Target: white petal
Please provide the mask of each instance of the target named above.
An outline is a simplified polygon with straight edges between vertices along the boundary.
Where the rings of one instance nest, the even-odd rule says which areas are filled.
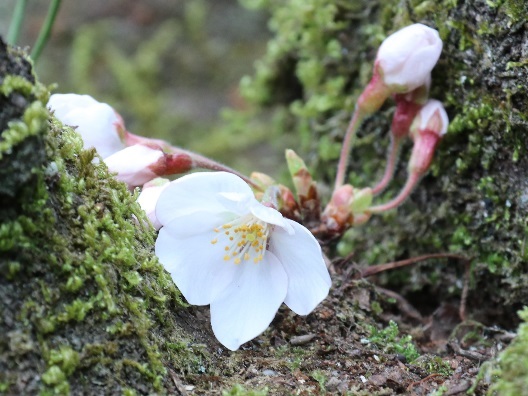
[[[258,202],[255,198],[253,193],[246,194],[229,192],[222,192],[216,194],[217,201],[223,205],[225,209],[237,214],[241,216],[248,213],[248,208],[252,205],[258,204]]]
[[[238,265],[238,273],[234,282],[224,289],[222,293],[215,298],[211,305],[211,324],[216,337],[222,344],[231,350],[236,350],[242,344],[258,336],[269,326],[282,302],[286,294],[287,286],[287,276],[278,260],[270,252],[266,252],[264,260],[257,264],[245,263]]]
[[[87,95],[63,94],[56,94],[51,96],[48,105],[55,113],[55,115],[63,124],[76,127],[76,132],[81,135],[85,148],[89,148],[94,147],[101,156],[105,158],[124,148],[126,146],[121,142],[117,126],[122,124],[122,119],[117,115],[112,107],[105,103],[100,103]]]
[[[55,117],[61,120],[63,116],[64,116],[73,109],[79,107],[86,107],[100,103],[88,95],[83,95],[73,94],[54,94],[50,96],[47,106],[51,108],[54,112]]]
[[[307,315],[327,296],[331,285],[331,280],[323,258],[319,244],[310,232],[303,226],[293,221],[288,220],[296,232],[293,236],[280,229],[276,229],[270,239],[269,250],[275,254],[283,266],[288,276],[288,292],[284,302],[295,312],[300,315]]]
[[[158,176],[153,172],[150,167],[157,163],[164,155],[161,149],[155,149],[139,144],[125,148],[106,158],[105,162],[108,167],[109,171],[117,173],[116,179],[124,182],[133,187],[142,185]]]
[[[101,157],[105,158],[126,147],[121,141],[118,133],[117,126],[121,121],[116,114],[112,107],[104,103],[100,103],[83,109],[74,109],[67,114],[63,123],[79,127],[75,130],[83,136],[84,148],[95,147]]]
[[[184,238],[173,238],[164,226],[160,231],[155,246],[155,252],[163,266],[171,275],[176,285],[190,304],[199,305],[207,305],[228,285],[232,282],[239,267],[232,262],[224,262],[223,257],[224,253],[221,246],[211,244],[210,234],[202,234],[194,235]]]
[[[150,221],[157,231],[161,226],[155,215],[155,206],[158,199],[161,193],[168,185],[168,179],[163,185],[161,182],[157,185],[149,186],[145,185],[137,200],[138,203],[147,215]],[[164,178],[159,180],[165,180]]]
[[[159,198],[156,209],[156,215],[161,224],[167,224],[176,218],[184,214],[189,214],[197,211],[204,210],[211,212],[224,212],[226,209],[225,202],[218,200],[218,193],[238,193],[247,195],[252,193],[250,187],[239,177],[229,173],[223,172],[202,172],[184,176],[172,182],[164,191]]]
[[[294,232],[288,221],[283,217],[281,213],[274,209],[263,205],[257,202],[257,203],[251,206],[250,210],[253,215],[259,219],[267,223],[279,226],[283,228],[290,234]]]
[[[185,214],[164,225],[164,229],[168,232],[175,238],[183,238],[207,232],[210,237],[209,240],[213,240],[219,236],[217,232],[213,231],[218,227],[221,228],[221,226],[233,220],[234,215],[228,212],[211,212],[205,210],[187,214]]]

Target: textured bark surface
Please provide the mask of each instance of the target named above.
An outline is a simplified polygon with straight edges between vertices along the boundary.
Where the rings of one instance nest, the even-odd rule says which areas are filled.
[[[216,394],[238,382],[250,389],[268,387],[272,394],[333,392],[339,394],[406,393],[427,394],[443,383],[448,391],[469,388],[476,375],[478,360],[492,359],[505,341],[490,330],[495,324],[514,330],[519,320],[516,313],[528,299],[527,285],[528,147],[528,90],[526,5],[521,1],[431,1],[344,2],[336,0],[274,1],[244,1],[250,5],[264,7],[270,12],[274,33],[269,52],[258,65],[255,76],[242,84],[247,99],[268,113],[270,108],[284,115],[284,132],[295,134],[312,155],[312,164],[322,182],[331,182],[341,139],[357,95],[368,80],[377,45],[388,33],[415,21],[438,28],[445,48],[433,75],[432,96],[445,102],[452,124],[440,148],[432,170],[402,208],[354,231],[336,248],[340,253],[355,252],[354,259],[363,265],[449,250],[475,258],[467,313],[484,324],[470,322],[456,328],[458,318],[444,328],[450,304],[459,300],[463,270],[454,263],[436,263],[379,279],[403,295],[426,316],[441,305],[427,327],[380,295],[367,283],[350,281],[350,263],[338,268],[331,297],[308,318],[299,318],[282,309],[270,330],[235,354],[227,352],[214,339],[209,327],[207,310],[185,308],[174,285],[151,252],[155,236],[128,190],[109,176],[103,164],[93,164],[94,151],[83,151],[79,136],[50,117],[44,106],[49,92],[37,82],[25,54],[0,44],[0,334],[0,391],[9,394],[64,393],[107,394],[187,393],[184,384],[192,384],[194,393]],[[389,103],[363,125],[352,159],[350,181],[358,187],[374,182],[381,174],[393,105]],[[525,355],[528,345],[524,336],[503,353],[504,373],[493,363],[491,380],[503,394],[523,394],[528,373]],[[399,320],[401,330],[412,332],[423,351],[440,353],[442,357],[427,354],[408,362],[414,350],[387,323],[389,319]],[[384,199],[396,192],[406,176],[403,165]],[[229,394],[247,394],[236,387]],[[476,392],[483,392],[488,384],[480,384]],[[478,354],[466,350],[476,345]]]

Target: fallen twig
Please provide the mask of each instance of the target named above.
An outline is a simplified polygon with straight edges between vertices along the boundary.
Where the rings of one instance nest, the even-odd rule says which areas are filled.
[[[457,254],[445,253],[438,253],[436,254],[430,254],[399,261],[376,265],[367,267],[359,271],[359,272],[355,277],[356,279],[370,276],[393,269],[400,268],[421,262],[422,261],[430,259],[442,258],[455,259],[463,262],[465,266],[464,285],[462,290],[461,299],[459,310],[459,315],[461,320],[464,321],[466,317],[466,305],[469,287],[469,282],[472,258]]]

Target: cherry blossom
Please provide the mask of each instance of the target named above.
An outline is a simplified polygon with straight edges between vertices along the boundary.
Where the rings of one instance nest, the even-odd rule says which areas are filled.
[[[240,177],[224,172],[204,172],[185,176],[173,182],[163,190],[157,202],[156,215],[162,226],[156,244],[156,254],[190,304],[199,305],[210,304],[212,329],[218,340],[229,349],[236,350],[242,344],[258,336],[269,326],[282,302],[299,315],[307,315],[327,296],[331,282],[318,242],[305,227],[284,217],[275,209],[257,201],[250,187]]]

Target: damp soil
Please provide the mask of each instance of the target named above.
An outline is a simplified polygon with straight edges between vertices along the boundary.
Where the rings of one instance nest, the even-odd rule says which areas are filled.
[[[476,381],[482,363],[494,357],[506,346],[513,336],[510,332],[469,320],[461,321],[459,302],[438,301],[437,307],[431,315],[423,316],[413,305],[419,306],[420,296],[416,293],[410,301],[365,279],[352,279],[349,271],[338,268],[333,276],[333,286],[329,296],[306,318],[296,315],[283,305],[268,330],[261,336],[245,344],[236,352],[230,352],[214,341],[209,322],[209,310],[206,306],[189,308],[190,317],[185,325],[202,339],[207,350],[212,351],[210,364],[203,367],[203,372],[178,375],[175,368],[170,368],[167,387],[178,395],[219,395],[235,386],[269,395],[391,395],[395,394],[426,395],[436,391],[443,395],[465,394],[472,386],[475,394],[485,394],[487,387],[485,381]],[[390,327],[391,321],[397,324],[400,332],[396,337],[379,337],[379,333]],[[407,358],[409,350],[414,348],[419,355],[411,360]],[[413,340],[409,343],[403,342],[410,334]]]

